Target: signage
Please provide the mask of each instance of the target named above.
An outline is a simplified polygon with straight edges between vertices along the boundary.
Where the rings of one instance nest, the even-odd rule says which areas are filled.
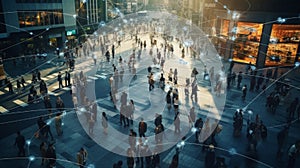
[[[66,31],[66,35],[68,36],[75,35],[76,34],[76,30],[74,29],[72,30],[70,30]]]

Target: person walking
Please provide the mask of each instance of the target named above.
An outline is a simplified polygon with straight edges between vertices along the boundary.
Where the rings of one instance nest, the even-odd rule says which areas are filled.
[[[77,163],[79,167],[80,168],[84,168],[86,164],[87,160],[88,152],[83,148],[81,148],[77,154]]]
[[[179,154],[177,153],[173,156],[171,164],[170,163],[169,168],[178,168],[179,164]]]
[[[192,128],[193,124],[194,123],[195,123],[196,116],[195,109],[193,106],[190,110],[189,115],[189,123]]]
[[[17,82],[17,93],[21,93],[21,83],[18,79],[16,82]]]
[[[196,102],[198,102],[198,94],[197,96],[198,88],[197,82],[198,81],[194,80],[191,86],[192,87],[192,91],[190,96],[192,100],[194,100]],[[194,96],[194,99],[193,98]]]
[[[250,86],[249,91],[253,92],[254,88],[255,88],[256,80],[256,76],[251,76],[250,82]]]
[[[278,147],[276,157],[281,160],[282,159],[282,155],[284,150],[283,148],[287,140],[289,128],[290,127],[286,126],[279,132],[278,131],[277,138],[277,143]]]
[[[212,168],[214,166],[216,157],[214,147],[213,145],[209,145],[209,147],[205,157],[205,168]]]
[[[175,134],[176,133],[180,134],[180,121],[179,114],[181,113],[177,112],[174,118]]]
[[[130,129],[130,131],[128,139],[128,144],[129,142],[130,148],[134,151],[136,151],[136,139],[137,135],[135,131],[132,129]]]
[[[111,49],[112,55],[113,60],[115,56],[115,45],[113,44]]]
[[[168,112],[170,112],[171,108],[172,100],[171,95],[172,91],[170,89],[167,93],[166,98],[166,100]]]
[[[107,50],[105,54],[105,56],[107,60],[107,62],[110,62],[110,52]]]
[[[107,131],[108,125],[107,121],[108,122],[107,116],[105,112],[102,112],[102,122],[101,122],[103,129],[104,134],[107,135],[108,133]]]
[[[57,78],[57,80],[59,84],[59,88],[63,88],[64,87],[62,83],[62,77],[61,72],[59,72]]]
[[[293,168],[295,167],[296,159],[297,156],[300,152],[300,141],[298,141],[290,147],[288,151],[288,163],[287,168]]]
[[[13,86],[10,80],[7,81],[7,86],[9,90],[10,93],[14,93],[13,90]]]
[[[57,97],[56,104],[56,109],[60,111],[61,113],[63,111],[65,107],[64,104],[64,103],[60,97]]]
[[[247,85],[244,85],[242,89],[242,101],[245,102],[245,100],[247,92]]]
[[[63,134],[62,127],[62,118],[61,113],[57,113],[55,119],[55,125],[56,131],[58,136],[61,136]]]
[[[289,111],[288,109],[289,114],[288,115],[289,119],[293,119],[294,117],[295,112],[299,103],[299,99],[297,96],[290,105],[289,109],[288,107]]]
[[[242,76],[242,72],[240,71],[237,77],[238,78],[237,81],[237,87],[239,90],[240,86],[240,85],[242,81],[243,77]]]
[[[131,148],[128,148],[127,151],[127,167],[130,168],[134,168],[134,150],[133,152]]]
[[[18,151],[18,156],[25,156],[25,138],[20,132],[19,130],[17,133],[17,137],[16,137],[14,145],[18,147],[19,153]]]
[[[149,87],[149,91],[150,91],[155,88],[154,87],[155,80],[154,82],[154,77],[153,73],[150,73],[150,76],[148,77],[149,79],[148,78]]]
[[[92,56],[94,63],[95,67],[97,63],[97,58],[96,54],[93,53]]]
[[[53,143],[51,144],[49,144],[48,147],[46,154],[47,160],[48,158],[48,163],[49,163],[48,167],[52,168],[55,167],[56,161],[56,157],[57,159],[56,155],[56,151]]]
[[[66,88],[68,86],[69,86],[70,83],[68,83],[69,81],[69,77],[70,73],[69,75],[68,71],[65,71],[65,76],[64,79]]]
[[[125,128],[128,124],[129,127],[129,122],[127,125],[126,120],[127,105],[121,105],[120,108],[120,123],[121,127],[123,124]]]
[[[134,114],[135,108],[134,101],[131,99],[130,99],[128,107],[127,105],[127,110],[128,114],[127,114],[129,121],[127,122],[131,124],[132,126],[133,124]]]
[[[46,158],[47,156],[46,157],[47,151],[47,146],[45,142],[42,142],[40,145],[41,158],[42,158],[41,164],[42,166],[46,163],[46,159],[48,158]]]
[[[142,118],[141,117],[141,121],[139,123],[139,130],[138,128],[139,134],[140,139],[142,137],[146,138],[145,134],[147,131],[147,123],[143,121],[145,120]]]
[[[194,126],[196,128],[195,137],[197,143],[199,143],[199,136],[203,127],[203,123],[204,125],[202,118],[198,118],[195,123]]]
[[[21,84],[23,88],[24,91],[25,89],[25,82],[26,84],[24,77],[22,75],[20,82],[21,80]]]

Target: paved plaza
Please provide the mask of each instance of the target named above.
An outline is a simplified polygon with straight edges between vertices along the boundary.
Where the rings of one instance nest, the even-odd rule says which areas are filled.
[[[154,34],[146,28],[152,26],[134,23],[141,29],[138,35],[139,40],[147,43],[147,47],[140,49],[140,45],[136,41],[135,36],[125,31],[121,41],[121,45],[117,46],[116,30],[111,27],[117,27],[118,22],[116,21],[97,31],[99,36],[104,31],[108,34],[105,43],[110,51],[112,43],[116,45],[116,51],[115,58],[107,61],[98,42],[93,42],[95,33],[87,40],[86,45],[95,44],[95,50],[86,55],[76,58],[75,70],[70,73],[72,77],[82,72],[86,78],[86,97],[97,104],[97,112],[96,121],[93,128],[93,134],[89,134],[89,122],[86,116],[87,110],[83,105],[75,108],[70,91],[70,87],[59,88],[57,78],[59,71],[64,72],[67,68],[63,65],[63,59],[51,54],[42,64],[40,69],[43,80],[47,83],[48,91],[53,103],[59,95],[65,103],[65,109],[63,115],[63,135],[57,137],[54,118],[48,118],[48,113],[44,106],[43,101],[33,104],[28,104],[26,91],[16,94],[9,94],[7,88],[0,87],[0,117],[1,139],[0,165],[4,167],[41,167],[40,142],[54,143],[56,154],[56,167],[68,168],[77,167],[77,154],[81,146],[87,150],[88,154],[86,167],[111,167],[119,160],[123,161],[123,167],[127,167],[126,162],[129,130],[133,129],[136,133],[142,117],[148,126],[146,134],[148,140],[142,139],[143,143],[148,145],[151,151],[159,151],[160,159],[160,167],[165,168],[171,164],[173,156],[178,152],[179,158],[178,163],[180,168],[186,168],[205,167],[206,151],[202,151],[203,144],[196,141],[194,132],[192,128],[194,123],[190,121],[190,108],[195,107],[196,118],[201,117],[205,122],[210,121],[209,126],[213,127],[214,123],[222,127],[221,131],[214,136],[217,144],[214,148],[216,156],[224,158],[227,167],[260,167],[286,167],[288,159],[287,149],[300,138],[299,133],[300,122],[295,118],[290,123],[289,134],[284,146],[284,151],[281,159],[276,158],[277,146],[277,134],[287,125],[287,116],[286,109],[289,105],[299,94],[299,88],[300,80],[298,67],[281,69],[291,88],[287,96],[282,98],[276,113],[270,113],[265,105],[267,96],[274,90],[275,84],[270,82],[265,92],[261,91],[248,92],[245,101],[242,101],[242,90],[235,85],[227,88],[227,73],[230,63],[223,60],[205,35],[192,26],[177,30],[169,30],[174,39],[168,40],[168,44],[174,46],[174,53],[164,51],[165,40],[158,26]],[[268,130],[267,138],[258,140],[255,155],[248,150],[249,143],[247,137],[247,121],[254,121],[257,114]],[[127,127],[120,126],[120,118],[121,96],[124,91],[128,94],[128,100],[132,99],[135,103],[135,108],[133,124]],[[175,113],[173,108],[168,112],[165,97],[170,88],[179,90],[180,133],[175,133],[174,119]],[[38,129],[36,122],[40,115],[45,117],[55,139],[53,140],[34,137]],[[125,69],[123,81],[118,84],[118,90],[116,94],[116,103],[112,102],[110,95],[111,89],[110,80],[115,73],[113,65],[119,70]],[[243,125],[240,137],[233,136],[233,116],[237,109],[245,109]],[[26,140],[26,157],[17,157],[17,149],[14,145],[16,133],[19,129]],[[159,144],[155,143],[155,126],[154,121],[157,115],[162,115],[163,123],[165,128],[163,141]],[[198,101],[186,94],[186,78],[196,81]],[[235,64],[232,70],[237,73],[242,70],[243,74],[242,86],[245,84],[249,85],[251,76],[245,73],[245,65]],[[152,67],[155,82],[153,91],[149,91],[148,76],[148,66]],[[178,84],[167,80],[170,68],[178,70]],[[108,123],[108,134],[103,133],[101,112],[107,113]],[[152,60],[157,57],[159,51],[166,61],[162,70],[159,64],[155,65]],[[135,51],[135,58],[136,78],[127,64]],[[204,54],[200,54],[194,57],[192,49],[194,44],[188,44],[191,43],[201,44],[201,48]],[[12,81],[25,73],[19,69],[9,68],[12,73],[11,77]],[[27,88],[31,85],[31,73],[24,74]],[[159,80],[162,73],[166,80],[164,89],[160,88]],[[151,34],[157,43],[151,47],[150,40]],[[198,71],[197,77],[190,77],[194,68]],[[216,81],[221,81],[220,90],[215,89]],[[167,15],[169,20],[163,23],[168,24],[172,22],[172,15]],[[209,138],[213,131],[210,131],[208,136],[203,135],[203,139]],[[300,166],[300,162],[297,158],[295,167]],[[176,27],[181,25],[163,25],[167,27]],[[149,13],[151,17],[158,19],[155,14]],[[205,78],[206,70],[211,78]],[[141,53],[140,59],[137,57],[139,49]],[[95,64],[92,56],[96,56],[96,64]],[[123,59],[122,63],[119,62],[119,56]],[[200,35],[202,41],[196,41]],[[135,167],[141,167],[138,162]],[[159,25],[155,21],[152,25]],[[186,51],[181,52],[184,46]],[[191,95],[191,88],[188,87],[189,91]],[[16,66],[22,66],[21,62]],[[259,72],[265,72],[262,68]]]

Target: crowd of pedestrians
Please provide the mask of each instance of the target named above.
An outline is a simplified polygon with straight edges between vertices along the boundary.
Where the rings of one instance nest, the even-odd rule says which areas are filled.
[[[143,41],[137,37],[136,43],[132,52],[126,63],[120,55],[119,60],[119,64],[113,65],[113,73],[109,79],[111,92],[110,93],[112,102],[116,108],[118,107],[120,114],[120,125],[128,129],[128,145],[126,161],[126,165],[130,168],[135,166],[155,168],[161,165],[160,155],[154,148],[153,152],[147,143],[147,136],[154,133],[156,145],[161,145],[166,137],[164,130],[165,130],[162,114],[156,113],[154,121],[146,121],[141,116],[137,125],[134,124],[135,114],[135,106],[134,99],[131,99],[124,90],[119,96],[118,92],[123,81],[125,71],[128,71],[131,76],[137,79],[136,68],[136,50],[137,52],[137,58],[141,59],[145,53],[147,46],[147,40]],[[181,134],[181,122],[180,118],[182,114],[180,106],[179,87],[180,70],[176,68],[170,68],[168,72],[164,69],[164,65],[167,61],[167,56],[172,56],[176,48],[170,43],[162,44],[155,54],[153,50],[157,44],[157,40],[151,35],[150,42],[151,47],[149,54],[153,59],[153,65],[159,65],[158,71],[149,64],[147,79],[148,77],[149,92],[156,88],[165,89],[166,84],[171,86],[166,94],[165,100],[167,105],[168,112],[175,116],[173,121],[175,134]],[[57,78],[59,88],[67,87],[71,86],[71,93],[76,113],[79,113],[79,107],[84,107],[84,112],[89,135],[93,136],[95,123],[97,123],[97,102],[88,97],[87,90],[88,81],[86,76],[83,71],[74,73],[71,85],[71,76],[69,71],[67,70],[64,75],[59,71]],[[216,157],[215,149],[218,145],[214,137],[222,131],[222,127],[217,121],[210,118],[203,119],[195,114],[195,107],[191,107],[189,115],[189,119],[190,127],[195,127],[195,142],[202,144],[202,151],[206,152],[205,157],[205,167],[209,168],[216,167],[218,168],[225,167],[223,158]],[[51,101],[46,83],[41,79],[41,74],[37,69],[32,75],[32,84],[28,98],[28,102],[35,102],[39,99],[43,100],[50,119],[52,118],[52,114],[55,110],[55,115],[54,120],[56,132],[58,137],[63,136],[63,114],[65,110],[65,106],[63,100],[58,96],[55,103],[56,107],[54,111]],[[227,84],[228,88],[235,86],[242,91],[242,100],[246,102],[248,91],[252,92],[257,91],[264,91],[269,83],[270,79],[266,80],[263,74],[258,75],[253,71],[247,69],[246,74],[250,74],[250,81],[249,85],[245,84],[241,87],[245,76],[242,72],[236,73],[230,73],[227,77]],[[45,122],[43,117],[40,117],[37,122],[38,126],[38,131],[35,136],[41,139],[40,150],[42,158],[42,165],[46,164],[50,167],[55,167],[56,159],[56,153],[53,141],[54,137],[52,134],[50,126]],[[258,141],[263,140],[267,138],[267,129],[259,115],[256,115],[255,121],[248,121],[246,134],[248,139],[249,144],[248,149],[250,157],[256,158],[255,154]],[[198,72],[197,68],[193,68],[191,74],[185,81],[185,96],[190,97],[193,102],[198,102]],[[286,85],[277,83],[274,93],[273,92],[268,96],[266,106],[274,112],[279,103],[281,96],[287,95],[288,89]],[[214,66],[207,73],[206,66],[203,80],[209,79],[216,95],[221,96],[223,83],[220,74],[214,72]],[[234,136],[240,136],[242,130],[244,117],[241,109],[234,114],[233,120]],[[292,167],[295,163],[295,157],[300,148],[299,142],[297,142],[288,149],[288,166]],[[85,167],[88,160],[88,151],[82,147],[78,152],[76,157],[78,167]],[[18,156],[25,156],[25,137],[18,131],[15,143],[19,151]],[[279,146],[277,154],[280,159],[288,130],[288,127],[279,133],[277,138]],[[299,113],[300,107],[298,97],[288,107],[287,111],[289,119],[295,117],[295,113]],[[115,47],[113,44],[110,51],[106,45],[102,52],[107,62],[117,59],[115,53]],[[101,125],[106,136],[109,136],[109,118],[104,110],[101,114]],[[78,50],[83,50],[83,55],[90,55],[90,52],[94,51],[96,43],[92,46],[85,43]],[[169,167],[174,168],[179,167],[179,155],[177,152],[173,157]],[[119,168],[123,167],[123,161],[120,160],[112,166]],[[23,77],[17,84],[18,93],[22,85],[24,89]],[[39,82],[40,96],[34,85]],[[150,133],[148,128],[150,124],[154,126],[154,130]],[[160,73],[160,79],[155,79],[154,73]],[[12,87],[10,81],[6,83],[12,93]],[[182,58],[186,58],[184,48],[182,48]],[[71,61],[67,64],[72,71],[73,67]],[[106,43],[99,40],[98,45]],[[81,51],[76,51],[76,55],[80,55]],[[128,69],[124,67],[127,62]],[[97,65],[95,57],[92,57]],[[63,86],[63,79],[66,81]],[[270,72],[266,76],[270,76]]]

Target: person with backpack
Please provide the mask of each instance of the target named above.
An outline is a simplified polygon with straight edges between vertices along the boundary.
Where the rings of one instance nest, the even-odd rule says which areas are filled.
[[[147,123],[143,121],[145,120],[142,118],[141,117],[141,121],[139,123],[139,127],[138,132],[139,130],[139,137],[142,138],[142,137],[146,138],[145,134],[147,131]]]
[[[204,122],[203,122],[202,118],[198,118],[195,123],[194,126],[196,129],[195,135],[196,141],[197,142],[199,142],[199,136],[203,127]]]

